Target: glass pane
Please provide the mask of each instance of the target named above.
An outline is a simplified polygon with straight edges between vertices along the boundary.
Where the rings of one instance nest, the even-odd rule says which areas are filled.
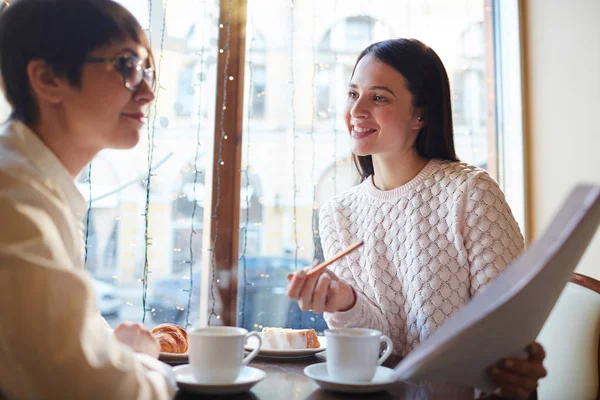
[[[89,180],[89,168],[83,171],[76,181],[86,199],[92,199],[90,212],[85,221],[87,229],[87,254],[86,267],[93,277],[100,309],[112,326],[124,320],[143,321],[151,327],[160,322],[199,325],[200,273],[202,260],[205,204],[210,204],[215,105],[219,1],[191,2],[187,0],[151,1],[151,16],[148,0],[120,0],[149,32],[158,70],[159,88],[140,142],[133,150],[109,150],[101,152],[91,164],[91,186]],[[144,286],[146,250],[148,263],[147,285]],[[148,188],[149,160],[153,167]],[[148,218],[144,215],[148,200]]]
[[[523,108],[521,70],[521,49],[519,19],[519,4],[517,0],[494,3],[494,8],[486,9],[486,12],[493,15],[495,27],[497,33],[496,42],[497,50],[496,59],[502,71],[502,75],[495,79],[497,87],[498,117],[498,146],[500,155],[498,179],[517,222],[524,232],[528,231],[525,215],[525,165],[523,131]]]
[[[5,97],[0,90],[0,124],[4,123],[8,118],[10,114],[10,107]]]
[[[255,330],[265,326],[325,329],[323,316],[301,311],[286,295],[287,273],[322,259],[317,226],[319,206],[326,200],[358,183],[359,178],[352,163],[343,115],[348,81],[358,54],[370,43],[395,37],[416,37],[432,47],[439,54],[449,73],[454,103],[455,141],[459,157],[466,162],[487,167],[487,117],[485,83],[484,0],[466,0],[459,3],[446,1],[400,2],[395,0],[351,1],[299,1],[291,3],[274,3],[269,0],[251,0],[248,5],[245,122],[243,153],[241,225],[238,300],[238,325]]]

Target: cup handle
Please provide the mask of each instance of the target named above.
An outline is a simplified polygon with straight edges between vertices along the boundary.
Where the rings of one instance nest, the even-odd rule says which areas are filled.
[[[384,335],[382,335],[380,339],[380,344],[384,343],[385,341],[386,345],[386,349],[383,355],[379,358],[378,363],[378,365],[381,365],[391,354],[393,350],[393,344],[391,340],[388,336]]]
[[[257,355],[260,350],[262,346],[262,340],[261,336],[258,331],[255,331],[251,332],[246,335],[245,342],[247,342],[248,338],[252,336],[258,337],[257,338],[259,342],[257,347],[248,355],[243,359],[243,364],[246,365]]]

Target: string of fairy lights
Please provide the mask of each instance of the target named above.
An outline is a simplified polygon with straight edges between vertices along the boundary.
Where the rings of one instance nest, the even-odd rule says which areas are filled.
[[[149,260],[149,249],[153,243],[153,239],[149,236],[151,184],[153,176],[156,176],[152,169],[155,146],[155,132],[156,120],[158,113],[158,104],[160,93],[165,88],[161,86],[161,79],[162,63],[164,59],[164,43],[166,31],[166,22],[168,6],[168,0],[164,0],[159,52],[159,57],[157,65],[157,77],[156,75],[157,87],[153,104],[152,123],[147,125],[148,147],[148,154],[147,158],[148,172],[145,181],[146,187],[146,191],[143,218],[144,216],[144,238],[145,242],[144,251],[144,260],[142,284],[142,309],[143,311],[142,322],[145,323],[147,311],[151,313],[152,309],[147,308],[148,276],[151,272]],[[149,24],[151,30],[152,28],[152,6],[153,0],[148,0],[149,18]],[[149,40],[152,41],[152,33]]]
[[[312,199],[311,224],[313,251],[312,263],[315,264],[322,260],[320,238],[318,226],[319,210],[319,206],[317,202],[316,153],[315,137],[314,132],[316,124],[318,110],[316,93],[317,77],[318,70],[317,56],[316,27],[313,22],[311,34],[313,70],[311,86],[312,90],[312,115],[309,135],[311,146],[311,177]],[[316,0],[313,0],[312,4],[313,12],[313,21],[316,21],[317,15],[317,5]],[[311,318],[312,324],[312,329],[316,329],[316,317]]]
[[[337,84],[338,62],[337,43],[330,43],[333,50],[333,78],[332,80],[333,104],[329,106],[333,114],[331,119],[333,132],[333,145],[334,151],[332,156],[333,164],[333,174],[332,178],[333,192],[334,196],[337,192],[337,185],[338,143],[338,135],[337,122],[338,114],[337,93],[338,89]],[[333,9],[333,14],[337,16],[338,14],[338,0],[334,0]],[[335,40],[331,35],[330,38]]]
[[[242,279],[242,288],[240,309],[238,310],[239,326],[245,327],[247,290],[252,283],[248,281],[247,268],[248,233],[250,214],[250,175],[249,171],[251,162],[251,129],[250,125],[253,115],[253,106],[256,96],[262,96],[264,93],[255,93],[255,89],[253,85],[253,71],[254,65],[253,61],[255,37],[257,33],[254,29],[255,15],[255,7],[253,3],[250,3],[249,8],[251,12],[249,19],[251,31],[250,42],[247,46],[247,61],[246,66],[248,70],[247,76],[248,82],[247,86],[249,91],[248,98],[250,103],[246,114],[244,142],[245,146],[245,155],[246,159],[241,171],[245,181],[245,211],[243,223],[240,229],[240,234],[242,235],[243,245],[241,250],[239,259],[243,276]]]
[[[289,39],[290,43],[289,56],[289,77],[290,87],[289,91],[290,95],[290,126],[292,137],[292,176],[293,182],[292,205],[292,226],[294,249],[294,269],[298,271],[298,252],[299,248],[298,235],[298,225],[297,202],[298,187],[297,176],[297,143],[298,139],[296,129],[295,93],[295,61],[294,57],[295,45],[295,7],[294,0],[291,0],[289,4],[290,10],[290,34]],[[301,324],[301,315],[299,312],[298,317],[299,326]]]
[[[194,159],[192,167],[193,179],[193,184],[192,188],[193,192],[191,220],[189,239],[189,259],[183,262],[188,264],[189,280],[188,289],[184,289],[187,294],[187,305],[185,313],[185,326],[187,330],[191,325],[190,318],[192,307],[192,300],[194,283],[193,272],[195,258],[194,247],[194,239],[198,232],[196,230],[196,214],[198,206],[197,190],[198,178],[202,171],[199,166],[199,162],[201,153],[201,145],[203,93],[205,68],[205,54],[206,50],[204,37],[203,36],[201,48],[198,54],[199,58],[199,72],[198,97],[197,117],[198,119],[196,133],[196,145]],[[202,19],[201,17],[203,33],[207,30],[203,29],[207,26],[207,19],[206,4],[203,5]]]
[[[216,312],[216,296],[215,291],[218,281],[216,274],[216,258],[214,250],[217,246],[219,238],[219,225],[218,212],[221,204],[221,167],[226,163],[223,159],[223,150],[224,142],[228,137],[224,127],[227,101],[227,91],[228,83],[235,78],[232,76],[228,76],[228,72],[231,53],[230,47],[231,35],[231,22],[232,0],[229,0],[227,8],[225,23],[218,26],[222,29],[225,28],[226,33],[224,46],[219,51],[225,58],[223,69],[223,80],[221,88],[222,92],[222,103],[220,107],[220,116],[219,127],[220,133],[218,147],[218,161],[216,164],[216,187],[215,189],[217,194],[211,218],[215,222],[214,227],[212,248],[208,249],[211,255],[210,263],[211,269],[211,281],[210,285],[211,305],[208,320],[208,325],[211,325],[213,317],[220,320],[220,316]]]
[[[88,244],[90,229],[90,221],[92,210],[92,204],[93,200],[92,191],[92,162],[90,162],[88,166],[88,174],[86,180],[88,187],[89,196],[88,209],[86,213],[85,236],[84,247],[85,245],[84,258],[84,266],[87,266],[88,254]]]

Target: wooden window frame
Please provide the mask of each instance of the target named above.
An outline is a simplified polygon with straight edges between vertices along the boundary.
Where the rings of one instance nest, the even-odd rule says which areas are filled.
[[[236,326],[239,246],[240,190],[241,180],[244,86],[247,4],[247,0],[220,0],[219,37],[219,55],[217,63],[217,86],[215,116],[212,186],[209,211],[210,231],[206,236],[208,245],[205,254],[207,262],[203,263],[200,320],[201,327],[214,323],[214,316],[211,317],[211,287],[218,291],[223,307],[222,312],[219,316],[225,326]],[[214,267],[215,276],[211,275]]]

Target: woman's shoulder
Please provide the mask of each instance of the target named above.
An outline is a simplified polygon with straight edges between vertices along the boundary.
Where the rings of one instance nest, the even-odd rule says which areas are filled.
[[[22,142],[23,135],[19,129],[25,126],[19,122],[7,122],[0,126],[0,187],[4,189],[12,185],[17,186],[22,186],[23,182],[28,183],[44,180],[40,171],[22,149],[25,146],[17,144]]]
[[[14,150],[11,143],[4,137],[0,136],[0,192],[5,193],[12,189],[19,188],[26,186],[30,186],[34,183],[42,182],[43,179],[39,172],[30,161],[22,154]]]
[[[321,204],[321,210],[333,210],[343,208],[352,208],[352,206],[363,201],[364,194],[366,190],[366,186],[368,185],[368,179],[372,179],[369,177],[349,189],[342,192],[327,200]]]
[[[464,202],[467,211],[478,206],[493,207],[499,210],[504,210],[510,213],[510,208],[507,203],[506,196],[495,179],[487,171],[480,167],[462,162],[456,162],[444,161],[440,163],[438,182],[444,182],[446,188],[445,198],[450,201]],[[441,192],[444,190],[437,189]]]
[[[460,161],[436,160],[437,166],[435,172],[431,175],[426,184],[431,185],[437,184],[443,186],[453,188],[463,187],[467,188],[492,189],[498,187],[496,180],[484,169],[479,166]]]

